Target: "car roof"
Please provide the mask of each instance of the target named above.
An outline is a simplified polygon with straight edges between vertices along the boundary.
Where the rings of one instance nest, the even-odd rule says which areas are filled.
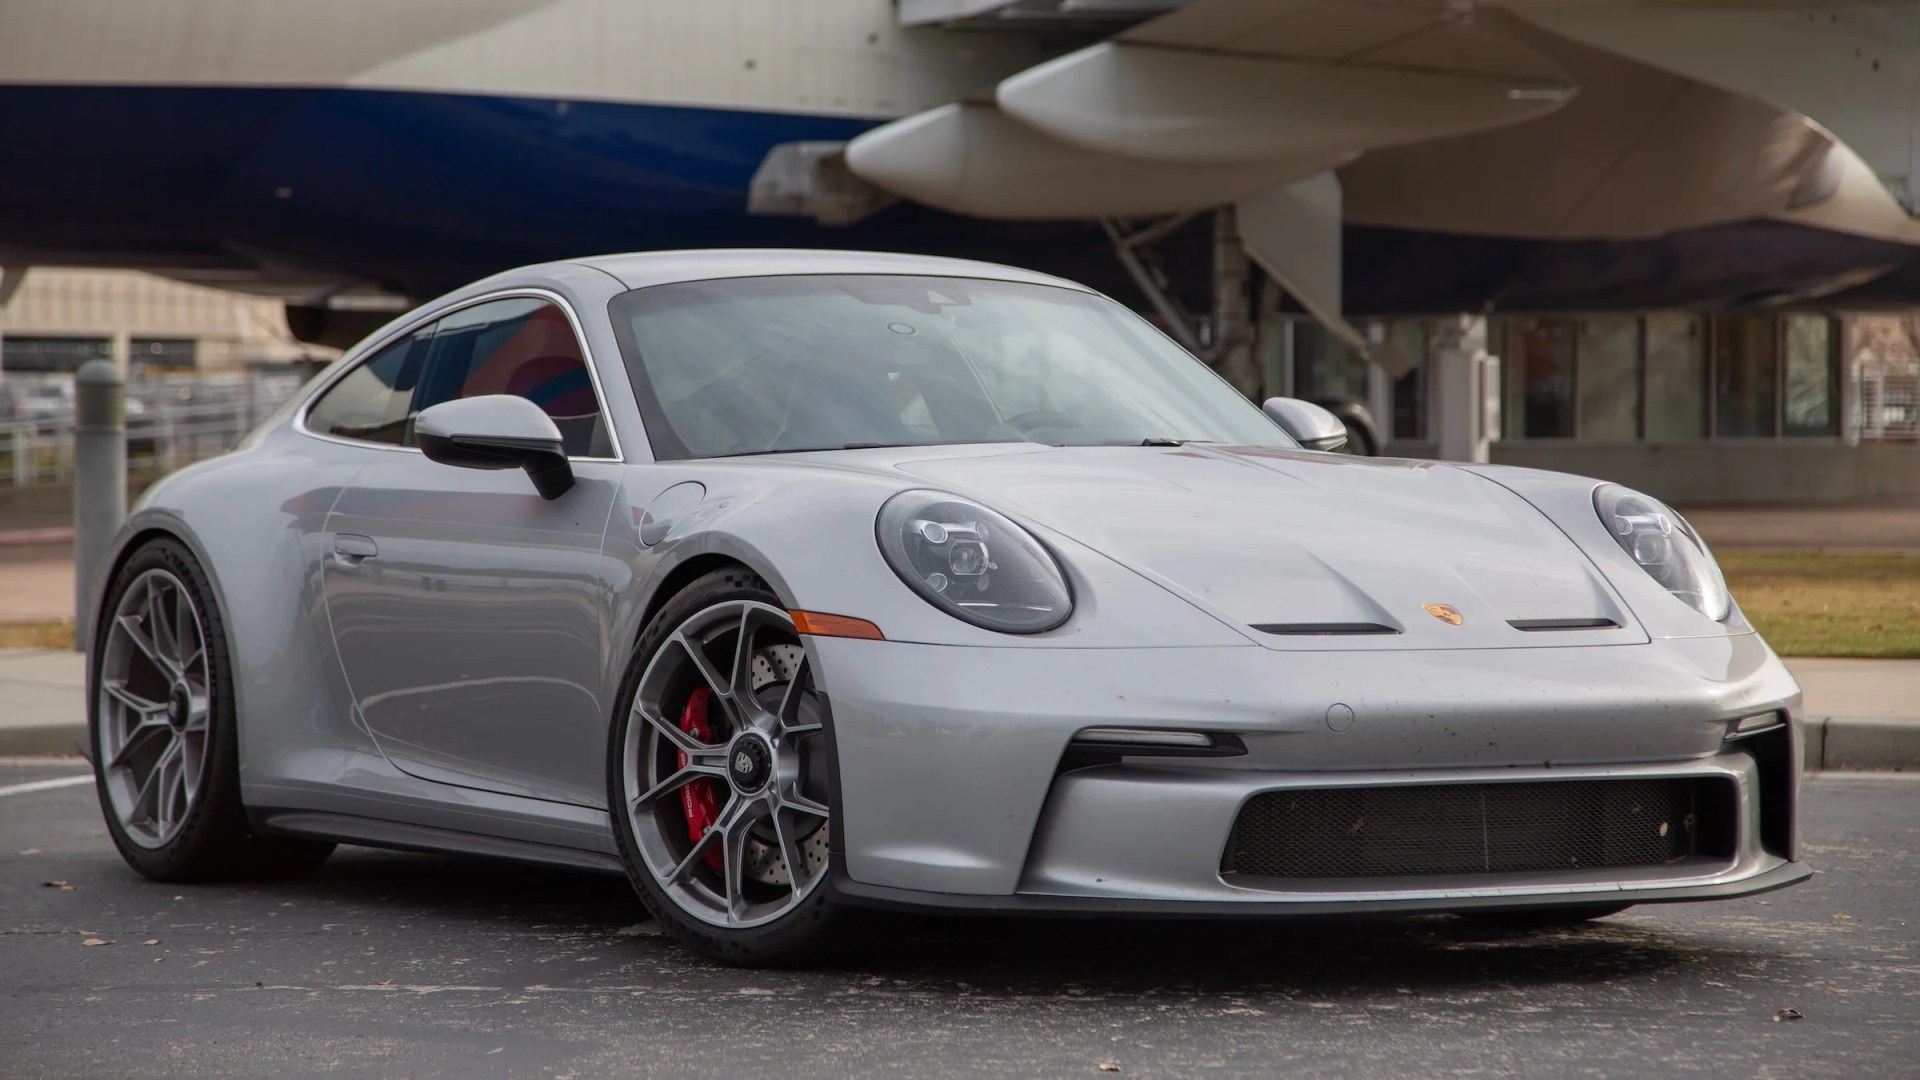
[[[1077,282],[1008,266],[972,260],[894,253],[804,249],[714,249],[617,254],[570,260],[608,273],[631,289],[678,282],[723,278],[828,274],[888,274],[975,278],[1032,283],[1092,292]]]

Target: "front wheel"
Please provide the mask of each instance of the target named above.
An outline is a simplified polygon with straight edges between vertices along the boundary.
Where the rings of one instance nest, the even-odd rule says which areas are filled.
[[[625,867],[644,903],[678,939],[707,957],[738,965],[775,966],[805,963],[831,955],[842,945],[847,921],[827,890],[829,823],[828,746],[807,655],[784,607],[764,583],[744,569],[707,574],[666,604],[642,635],[623,687],[609,746],[609,801]]]

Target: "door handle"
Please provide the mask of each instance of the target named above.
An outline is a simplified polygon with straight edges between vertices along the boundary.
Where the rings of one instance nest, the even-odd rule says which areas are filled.
[[[336,556],[343,562],[349,565],[355,565],[378,554],[378,547],[370,537],[354,534],[335,534],[333,546]]]

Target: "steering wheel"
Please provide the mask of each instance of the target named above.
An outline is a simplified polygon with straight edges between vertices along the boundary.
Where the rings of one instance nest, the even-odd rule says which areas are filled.
[[[1025,433],[1035,428],[1044,427],[1077,428],[1082,426],[1079,422],[1060,412],[1053,410],[1032,410],[1006,419],[1004,423]]]

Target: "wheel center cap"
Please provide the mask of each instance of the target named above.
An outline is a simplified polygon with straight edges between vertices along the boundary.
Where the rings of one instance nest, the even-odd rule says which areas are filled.
[[[176,731],[184,730],[190,714],[191,704],[189,692],[184,685],[176,685],[169,695],[166,712],[166,717],[169,724]]]
[[[729,751],[728,770],[730,781],[737,790],[745,795],[760,791],[767,783],[771,775],[773,760],[771,749],[763,738],[748,733],[735,739]]]

